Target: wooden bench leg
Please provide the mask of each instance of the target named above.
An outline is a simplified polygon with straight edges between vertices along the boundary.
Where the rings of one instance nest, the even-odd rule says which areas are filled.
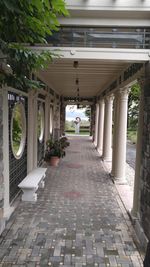
[[[36,202],[37,200],[37,194],[35,193],[36,189],[21,189],[23,190],[22,201],[29,201]]]

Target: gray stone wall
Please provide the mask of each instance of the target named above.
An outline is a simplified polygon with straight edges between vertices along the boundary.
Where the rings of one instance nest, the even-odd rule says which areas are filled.
[[[145,234],[150,241],[150,82],[149,78],[150,76],[150,72],[148,72],[148,77],[146,72],[146,80],[144,86],[144,118],[142,146],[142,152],[141,173],[141,180],[140,209],[140,213],[141,223],[144,230]]]
[[[91,104],[91,117],[90,132],[90,136],[93,136],[93,140],[94,140],[95,132],[95,119],[96,109],[96,105],[95,102],[92,106]]]
[[[4,196],[4,187],[3,170],[3,107],[2,109],[3,105],[3,98],[1,92],[0,95],[0,234],[4,228],[4,223],[3,212]]]

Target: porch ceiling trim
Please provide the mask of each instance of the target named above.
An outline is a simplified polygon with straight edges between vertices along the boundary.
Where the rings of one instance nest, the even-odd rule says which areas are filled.
[[[131,65],[127,68],[120,72],[118,76],[112,80],[112,82],[107,84],[107,86],[105,86],[103,90],[99,92],[98,97],[99,98],[102,96],[112,93],[118,89],[118,88],[122,88],[127,86],[130,87],[135,83],[135,81],[139,79],[144,77],[145,66],[146,62],[145,64],[133,64]],[[135,65],[139,65],[137,67],[133,66]]]
[[[108,60],[113,60],[131,62],[145,62],[150,60],[150,49],[127,49],[107,48],[89,48],[65,47],[53,47],[41,46],[43,47],[37,46],[33,46],[35,47],[29,47],[33,50],[41,51],[43,50],[52,52],[63,58],[70,59],[74,59],[79,60],[79,59]]]

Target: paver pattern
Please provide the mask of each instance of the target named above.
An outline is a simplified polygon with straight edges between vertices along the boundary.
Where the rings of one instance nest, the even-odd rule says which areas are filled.
[[[114,185],[104,170],[97,153],[88,137],[75,137],[71,139],[71,144],[67,151],[67,156],[63,159],[58,167],[48,167],[45,189],[38,189],[38,199],[35,204],[31,203],[20,202],[16,210],[7,225],[5,230],[0,238],[0,267],[6,266],[21,267],[30,267],[49,266],[56,267],[60,266],[67,267],[91,267],[95,266],[102,267],[110,266],[115,267],[137,267],[142,266],[140,255],[133,241],[134,235],[131,224],[117,193]]]

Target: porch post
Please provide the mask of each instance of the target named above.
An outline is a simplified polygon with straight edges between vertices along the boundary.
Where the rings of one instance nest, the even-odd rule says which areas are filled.
[[[14,207],[10,206],[9,193],[10,195],[10,189],[9,170],[9,124],[8,117],[9,119],[8,98],[8,92],[6,88],[4,88],[2,89],[3,99],[3,104],[2,102],[3,108],[3,115],[2,113],[3,119],[3,152],[4,150],[3,157],[3,174],[4,182],[3,186],[4,190],[3,199],[4,199],[3,208],[3,212],[2,210],[3,217],[8,219],[14,210]]]
[[[116,160],[115,156],[116,154],[117,137],[117,129],[118,125],[119,109],[119,103],[118,94],[119,93],[115,92],[114,97],[115,97],[114,100],[114,115],[113,113],[114,117],[113,130],[113,137],[112,152],[112,166],[111,175],[114,177],[115,166]]]
[[[53,132],[53,136],[54,140],[58,140],[60,136],[60,98],[58,99],[56,94],[55,93],[54,104],[54,109],[53,124],[54,125]]]
[[[97,103],[96,106],[95,123],[95,128],[94,143],[95,147],[97,147],[98,137],[98,129],[99,115],[99,103]]]
[[[28,173],[33,170],[34,166],[34,133],[35,135],[34,125],[35,121],[34,123],[35,118],[34,113],[34,97],[36,97],[36,95],[35,90],[31,90],[28,95],[28,136],[27,141],[28,139],[27,148],[28,153],[27,158],[27,171]]]
[[[37,126],[38,110],[38,100],[37,102],[38,93],[36,93],[33,100],[33,119],[34,117],[33,124],[33,168],[36,168],[37,166],[37,146],[38,142],[37,133]]]
[[[127,120],[128,100],[128,95],[129,91],[128,88],[123,88],[118,91],[118,93],[119,109],[117,121],[117,129],[115,147],[115,154],[114,156],[115,164],[113,172],[114,170],[114,177],[116,180],[116,182],[121,183],[119,184],[125,183],[125,176],[126,156],[126,151],[127,131]]]
[[[63,96],[61,99],[60,114],[60,134],[62,135],[65,131],[65,124],[66,110],[66,105],[64,101]]]
[[[113,99],[113,95],[110,95],[105,97],[105,107],[104,124],[104,135],[103,150],[103,154],[102,156],[104,161],[111,161],[112,155],[112,148],[111,150],[112,142],[112,111]]]
[[[101,99],[99,103],[99,115],[98,130],[97,145],[97,149],[100,155],[102,155],[103,149],[103,142],[104,126],[104,109],[105,105],[104,103],[104,99]]]
[[[45,100],[45,129],[44,133],[45,135],[44,142],[45,140],[44,144],[45,142],[45,149],[46,147],[46,142],[49,138],[50,134],[50,129],[49,131],[50,127],[50,97],[48,93]]]

